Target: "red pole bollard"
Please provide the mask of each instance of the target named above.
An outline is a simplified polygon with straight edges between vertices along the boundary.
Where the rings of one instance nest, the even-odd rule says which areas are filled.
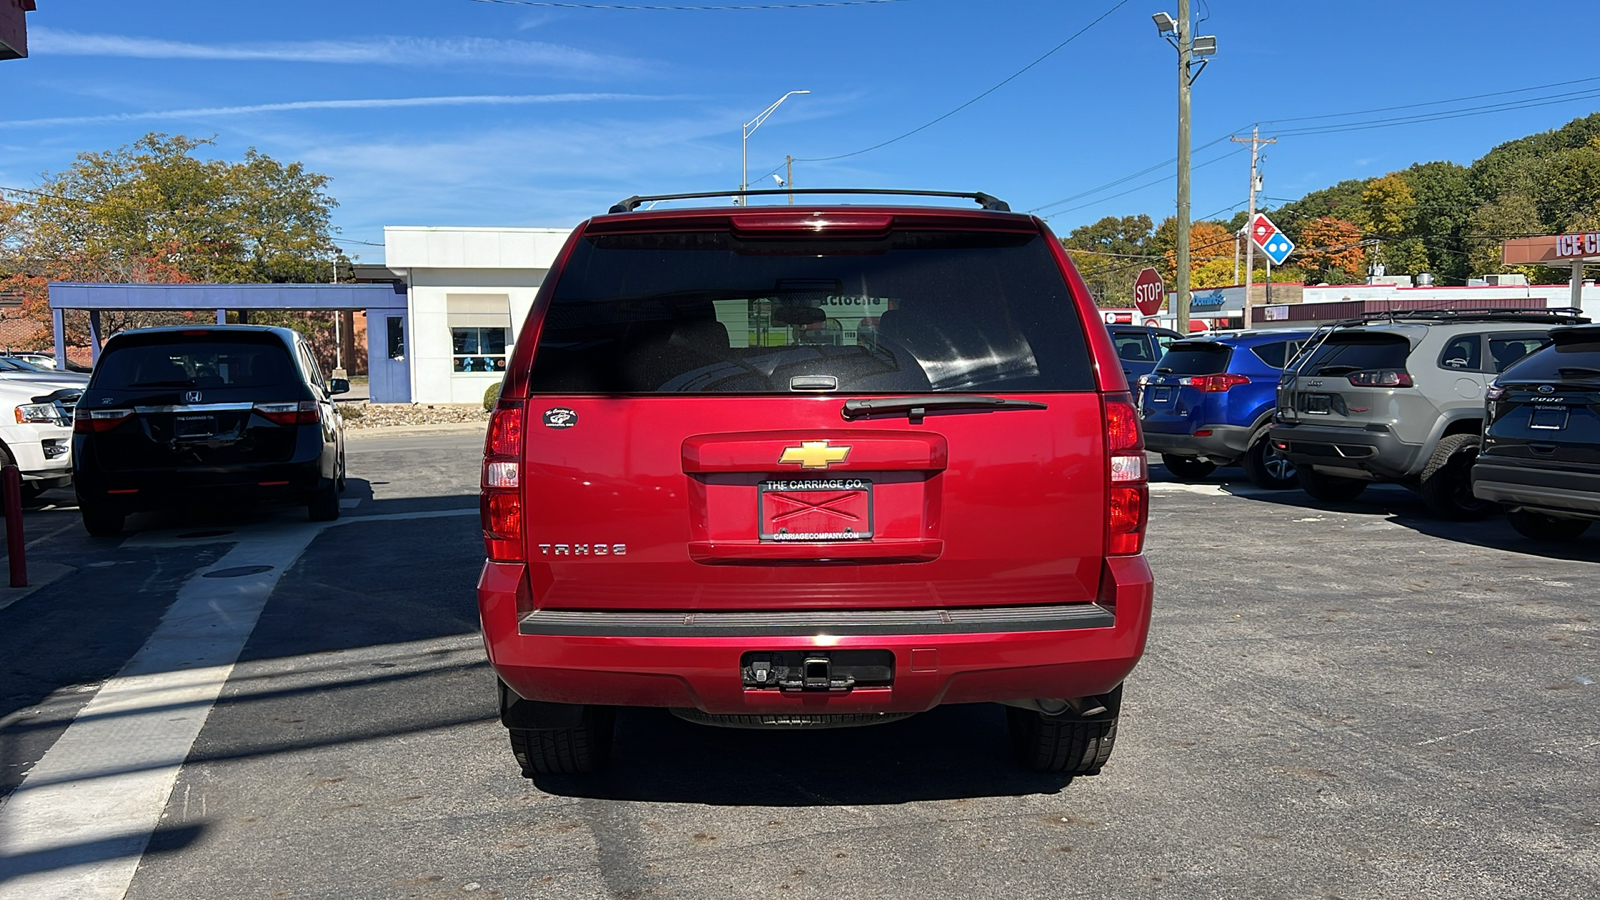
[[[0,471],[0,485],[3,489],[4,498],[7,548],[10,574],[10,586],[14,588],[28,586],[21,502],[22,482],[19,468],[14,464],[6,464]]]

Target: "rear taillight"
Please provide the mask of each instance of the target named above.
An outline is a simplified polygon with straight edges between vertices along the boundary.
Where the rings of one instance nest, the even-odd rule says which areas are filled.
[[[1106,395],[1104,402],[1106,432],[1107,436],[1109,499],[1107,517],[1107,555],[1132,555],[1141,552],[1148,516],[1147,466],[1137,413],[1128,394]]]
[[[1414,383],[1409,373],[1403,370],[1391,369],[1379,369],[1353,372],[1348,375],[1348,382],[1354,386],[1369,387],[1413,387]]]
[[[524,411],[521,401],[503,400],[493,413],[487,430],[481,480],[480,511],[486,554],[491,561],[516,562],[525,560],[523,507],[520,480]]]
[[[1235,386],[1249,383],[1250,379],[1246,376],[1228,373],[1200,376],[1190,376],[1178,379],[1180,385],[1189,386],[1206,393],[1218,393],[1225,392]]]
[[[1492,401],[1501,399],[1505,396],[1506,392],[1505,388],[1496,383],[1490,383],[1486,390],[1486,399]]]
[[[319,424],[321,420],[317,401],[300,401],[294,402],[263,404],[254,404],[254,411],[275,424],[288,426],[312,424]]]
[[[73,432],[86,434],[110,431],[134,414],[132,409],[105,409],[87,410],[80,407],[74,413]]]

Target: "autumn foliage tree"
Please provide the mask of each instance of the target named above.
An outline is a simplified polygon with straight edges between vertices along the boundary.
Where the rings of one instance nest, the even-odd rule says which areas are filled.
[[[1355,223],[1332,216],[1323,216],[1310,220],[1301,230],[1296,259],[1308,282],[1314,283],[1345,284],[1361,282],[1365,271],[1366,251],[1362,230]]]
[[[36,190],[14,193],[0,204],[0,290],[22,295],[22,313],[37,325],[35,343],[48,346],[51,338],[45,285],[50,281],[98,281],[143,283],[327,281],[341,258],[331,239],[330,214],[336,203],[326,192],[328,177],[307,171],[301,163],[280,163],[251,148],[240,162],[202,159],[195,154],[212,141],[153,133],[113,151],[81,153],[66,171],[46,176]],[[106,316],[106,330],[151,323],[163,317],[148,313]],[[309,327],[300,319],[285,324]]]

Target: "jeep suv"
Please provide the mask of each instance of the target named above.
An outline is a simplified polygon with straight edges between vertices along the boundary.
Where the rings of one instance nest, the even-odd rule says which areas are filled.
[[[1512,366],[1488,387],[1482,451],[1471,470],[1473,489],[1478,497],[1506,505],[1511,525],[1526,537],[1555,543],[1580,537],[1600,515],[1600,325],[1552,329],[1553,343]]]
[[[1551,327],[1581,321],[1578,310],[1537,309],[1469,311],[1409,311],[1338,324],[1323,332],[1320,340],[1285,372],[1279,386],[1276,418],[1270,434],[1276,448],[1297,465],[1301,487],[1315,499],[1331,502],[1352,500],[1374,481],[1398,482],[1418,490],[1430,511],[1450,519],[1473,519],[1492,513],[1496,506],[1473,495],[1469,474],[1480,443],[1485,387],[1497,372],[1546,343]]]
[[[1180,479],[1203,479],[1218,467],[1242,463],[1251,480],[1264,489],[1286,489],[1297,485],[1294,465],[1273,448],[1266,435],[1272,420],[1278,382],[1287,359],[1292,359],[1311,332],[1303,329],[1232,333],[1173,342],[1150,374],[1140,379],[1139,404],[1147,448],[1160,453],[1167,470]]]
[[[985,195],[941,195],[979,200],[982,210],[898,205],[638,209],[641,203],[722,195],[633,198],[577,226],[540,289],[512,356],[486,438],[480,507],[487,558],[478,588],[482,627],[513,752],[524,774],[592,771],[606,758],[618,706],[666,707],[685,720],[726,727],[811,729],[892,721],[948,703],[1004,703],[1015,754],[1025,766],[1072,775],[1096,774],[1112,752],[1123,682],[1143,652],[1151,611],[1152,575],[1142,553],[1149,495],[1137,417],[1113,347],[1082,280],[1045,224]]]

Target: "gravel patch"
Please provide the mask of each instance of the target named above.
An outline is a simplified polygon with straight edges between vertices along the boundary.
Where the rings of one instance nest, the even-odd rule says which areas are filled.
[[[359,429],[395,426],[487,423],[490,414],[479,404],[376,404],[368,402],[343,402],[338,405],[347,429]]]

